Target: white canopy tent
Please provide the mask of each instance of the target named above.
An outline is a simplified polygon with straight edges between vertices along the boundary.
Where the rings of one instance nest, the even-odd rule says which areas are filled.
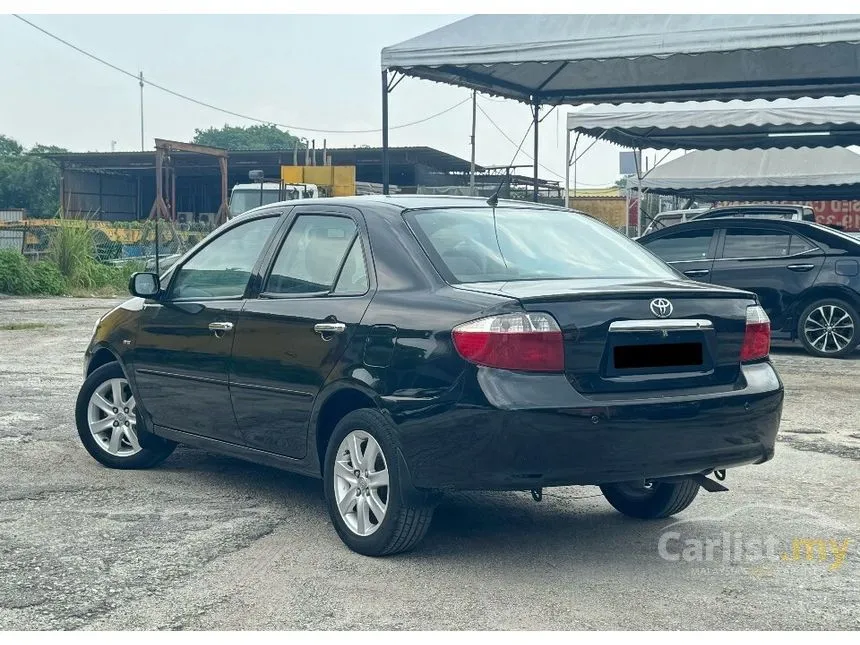
[[[735,200],[746,201],[836,199],[855,197],[860,190],[860,155],[843,148],[793,148],[789,149],[721,150],[695,151],[657,167],[642,179],[634,180],[636,185],[655,193],[702,199],[710,201]]]
[[[697,150],[735,150],[842,147],[860,144],[860,96],[835,98],[763,101],[744,101],[685,103],[605,105],[581,107],[567,114],[567,162],[565,186],[569,185],[569,169],[584,153],[577,155],[577,144],[581,134],[599,140],[634,149]],[[643,178],[642,168],[637,168],[637,181],[634,185],[646,190],[653,189]],[[570,132],[577,132],[572,155],[570,149]],[[777,155],[770,158],[787,160],[794,157]],[[656,165],[647,174],[647,177],[658,171]],[[738,160],[754,158],[737,155]],[[730,153],[719,158],[731,159]]]
[[[628,148],[721,150],[728,149],[822,147],[843,147],[860,144],[860,97],[853,96],[836,99],[799,100],[706,102],[702,103],[632,104],[617,106],[586,106],[567,113],[567,129]]]
[[[425,79],[463,86],[533,104],[543,105],[698,100],[738,98],[815,97],[860,92],[857,57],[860,40],[860,15],[647,15],[600,15],[475,15],[382,50],[382,67]]]
[[[564,104],[685,101],[840,96],[860,93],[860,15],[636,15],[481,15],[468,18],[382,50],[383,150],[388,148],[388,95],[397,82],[389,82],[389,72],[457,85],[531,104],[533,111],[534,145],[534,176],[537,181],[539,107]],[[383,153],[383,183],[387,186],[385,157]]]

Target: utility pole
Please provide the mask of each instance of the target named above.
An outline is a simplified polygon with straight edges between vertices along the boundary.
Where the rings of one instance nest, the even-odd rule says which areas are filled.
[[[143,73],[141,70],[139,73],[140,99],[140,127],[141,147],[141,151],[145,151],[144,136],[144,105],[143,98],[144,86]]]
[[[471,154],[470,177],[470,194],[475,197],[475,144],[476,122],[476,90],[473,90],[472,103],[472,118],[471,141]]]

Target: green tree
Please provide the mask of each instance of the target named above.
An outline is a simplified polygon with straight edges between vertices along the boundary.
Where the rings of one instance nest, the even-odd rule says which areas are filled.
[[[255,125],[246,127],[225,125],[221,128],[195,129],[195,134],[192,142],[199,145],[204,145],[222,148],[230,150],[292,150],[299,139],[273,125]],[[305,147],[299,143],[300,149]]]
[[[37,155],[48,152],[64,152],[64,149],[53,146],[36,145],[27,152],[15,139],[0,135],[0,208],[26,208],[31,217],[53,217],[59,209],[59,192],[60,172],[55,163]]]
[[[3,158],[11,156],[16,156],[22,154],[23,148],[17,141],[3,135],[0,135],[0,158]]]

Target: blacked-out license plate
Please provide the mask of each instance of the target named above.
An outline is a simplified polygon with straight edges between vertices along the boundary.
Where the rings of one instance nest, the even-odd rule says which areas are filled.
[[[704,360],[703,344],[699,342],[686,342],[682,343],[666,343],[635,345],[615,345],[613,349],[614,368],[619,370],[630,369],[664,368],[683,367],[702,367]]]

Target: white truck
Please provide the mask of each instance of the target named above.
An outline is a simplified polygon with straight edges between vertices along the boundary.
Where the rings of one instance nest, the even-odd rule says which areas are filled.
[[[285,184],[273,182],[259,182],[233,185],[229,203],[229,213],[231,218],[249,210],[264,205],[284,201],[302,199],[309,199],[319,197],[319,190],[316,184]]]

